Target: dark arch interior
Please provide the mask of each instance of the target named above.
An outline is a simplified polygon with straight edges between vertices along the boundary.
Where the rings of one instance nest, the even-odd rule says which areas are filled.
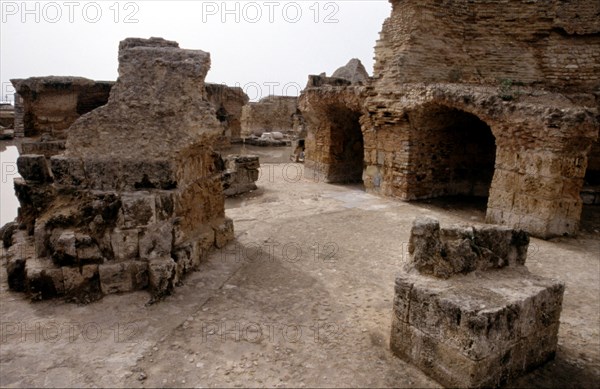
[[[595,141],[588,155],[588,161],[586,173],[584,179],[584,184],[581,195],[583,206],[580,224],[582,230],[589,232],[595,232],[600,231],[600,141]]]
[[[360,112],[353,111],[343,106],[333,106],[328,109],[328,118],[330,125],[330,147],[329,151],[330,165],[330,169],[328,181],[336,183],[362,183],[362,178],[364,163],[364,141],[359,120],[361,115]]]
[[[422,199],[446,196],[470,196],[487,198],[494,174],[496,150],[495,139],[489,126],[475,115],[462,111],[445,107],[435,107],[410,113],[411,137],[409,144],[411,151],[410,171],[411,189],[410,197],[414,199]]]

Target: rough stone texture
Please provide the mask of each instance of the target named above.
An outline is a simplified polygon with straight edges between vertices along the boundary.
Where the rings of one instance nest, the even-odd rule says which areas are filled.
[[[15,180],[15,189],[20,202],[19,221],[33,237],[30,250],[15,250],[9,277],[13,285],[21,285],[36,298],[47,298],[61,295],[87,301],[108,293],[120,293],[149,287],[155,299],[168,294],[184,273],[194,268],[211,247],[221,247],[233,237],[233,224],[224,215],[224,198],[221,178],[223,167],[221,157],[211,149],[223,129],[206,97],[204,79],[210,67],[210,56],[206,52],[180,49],[177,43],[158,38],[130,39],[121,42],[119,49],[119,78],[112,90],[107,104],[81,117],[69,128],[65,151],[61,154],[22,155],[17,162],[21,178]],[[30,147],[39,148],[43,141]]]
[[[16,109],[15,128],[19,126],[19,135],[32,136],[43,134],[48,134],[57,139],[64,139],[67,135],[65,131],[82,115],[93,110],[98,107],[106,104],[109,94],[114,82],[104,81],[95,81],[79,77],[64,77],[51,76],[47,77],[34,77],[26,79],[15,79],[11,81],[17,92],[16,100],[20,109]]]
[[[244,106],[242,111],[241,124],[242,130],[241,134],[244,139],[253,135],[260,136],[265,132],[272,132],[291,133],[295,130],[295,126],[299,121],[298,117],[299,113],[298,108],[298,98],[287,96],[270,96],[262,98],[259,102],[251,102]]]
[[[250,155],[230,155],[225,158],[225,170],[223,174],[223,182],[224,194],[227,196],[233,196],[258,189],[255,183],[258,180],[260,164],[258,156]]]
[[[339,68],[332,74],[332,78],[339,78],[344,79],[351,82],[351,84],[366,84],[369,79],[369,75],[361,61],[355,58],[349,61],[345,66]]]
[[[241,124],[242,108],[249,102],[249,98],[240,87],[231,87],[221,84],[212,84],[208,83],[205,85],[208,102],[209,101],[216,112],[217,118],[223,127],[222,143],[226,144],[231,141],[235,142],[241,140]]]
[[[15,110],[14,106],[10,104],[6,103],[0,103],[0,126],[9,129],[14,129]]]
[[[556,0],[545,2],[517,1],[509,3],[499,2],[391,0],[393,13],[385,22],[375,50],[376,61],[373,79],[367,85],[359,116],[336,131],[322,131],[337,113],[328,118],[328,99],[307,101],[309,95],[327,95],[334,82],[341,91],[348,81],[313,77],[299,104],[308,117],[307,162],[326,165],[321,171],[326,180],[337,181],[337,169],[327,170],[340,159],[338,151],[346,141],[344,137],[356,138],[356,122],[360,124],[365,149],[356,151],[356,156],[362,154],[364,163],[362,178],[367,191],[404,200],[413,200],[449,195],[488,196],[487,221],[525,230],[534,235],[545,238],[578,232],[582,206],[581,194],[589,152],[599,132],[600,44],[598,14],[600,6],[597,2],[577,1],[567,3]]]
[[[527,234],[501,227],[453,227],[441,229],[436,219],[419,219],[413,225],[409,250],[412,255],[407,265],[408,272],[399,274],[396,279],[390,347],[397,356],[415,365],[443,385],[449,387],[497,387],[552,359],[555,354],[564,287],[560,282],[533,275],[524,267],[528,243]]]
[[[364,113],[365,88],[361,86],[351,86],[349,81],[343,79],[312,75],[309,79],[307,86],[301,95],[299,101],[300,109],[305,120],[308,130],[305,142],[306,151],[305,162],[305,176],[328,182],[358,182],[362,180],[363,170],[363,155],[364,143],[361,129],[360,118]]]

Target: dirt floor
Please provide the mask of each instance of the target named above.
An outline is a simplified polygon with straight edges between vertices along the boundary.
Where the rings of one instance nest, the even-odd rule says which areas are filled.
[[[454,199],[409,204],[365,194],[359,186],[335,186],[302,178],[302,164],[263,164],[258,191],[227,201],[227,215],[235,221],[236,240],[225,248],[212,254],[201,270],[186,277],[185,284],[164,301],[146,307],[150,295],[144,292],[109,297],[84,307],[59,301],[30,302],[21,294],[7,291],[5,263],[0,272],[0,316],[1,320],[0,379],[1,387],[248,387],[440,387],[437,383],[391,354],[388,344],[391,323],[394,275],[405,261],[410,227],[415,216],[432,215],[444,223],[483,223],[485,204]],[[532,238],[527,265],[532,272],[565,281],[566,287],[556,359],[512,385],[526,387],[597,387],[600,377],[600,234],[592,219],[579,237],[544,241]]]

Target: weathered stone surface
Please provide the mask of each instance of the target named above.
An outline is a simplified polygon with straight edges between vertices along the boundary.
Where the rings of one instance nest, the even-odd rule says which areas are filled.
[[[158,38],[145,39],[125,39],[119,47],[119,79],[113,87],[107,104],[77,119],[69,129],[64,153],[23,156],[19,165],[24,178],[15,181],[15,187],[21,206],[19,220],[33,236],[31,244],[37,255],[19,256],[26,261],[23,281],[21,262],[13,262],[14,285],[24,284],[26,290],[39,298],[62,296],[78,301],[91,301],[102,294],[126,292],[149,287],[155,298],[165,295],[187,272],[196,268],[206,251],[216,246],[221,247],[234,237],[232,221],[225,218],[222,180],[223,160],[212,148],[223,131],[215,111],[207,100],[204,79],[210,66],[210,56],[206,52],[180,49],[177,43]]]
[[[530,274],[524,266],[529,241],[526,233],[496,226],[440,228],[438,220],[429,218],[415,220],[411,233],[409,248],[410,258],[403,273],[398,274],[395,285],[394,311],[390,344],[392,350],[396,355],[413,364],[446,387],[496,387],[552,359],[556,351],[558,330],[564,290],[564,283]]]
[[[223,186],[225,196],[233,196],[258,189],[255,183],[258,179],[260,165],[258,156],[246,155],[230,155],[225,158],[225,170],[223,174]]]
[[[14,129],[15,109],[13,105],[6,103],[0,103],[0,127],[3,127],[5,129]]]
[[[5,248],[9,248],[12,244],[13,236],[14,232],[18,229],[18,223],[16,222],[10,222],[3,225],[5,226],[0,227],[0,240],[2,241],[4,249]]]
[[[498,226],[470,227],[463,227],[457,226],[441,229],[437,220],[430,218],[422,218],[414,220],[408,249],[412,259],[408,264],[409,268],[416,268],[419,272],[442,278],[447,278],[457,273],[466,273],[476,270],[498,269],[511,265],[525,265],[529,236],[523,231]]]
[[[23,128],[23,136],[31,136],[43,134],[47,134],[54,138],[64,139],[67,134],[67,129],[78,117],[103,105],[108,101],[109,94],[114,82],[102,81],[94,81],[79,77],[61,77],[52,76],[48,77],[34,77],[26,79],[15,79],[11,81],[17,93],[21,108],[17,112],[16,120]]]
[[[359,59],[353,58],[344,66],[339,68],[332,74],[332,78],[339,78],[344,79],[348,81],[352,84],[366,84],[369,79],[369,75],[362,63]]]
[[[597,91],[600,84],[597,67],[600,52],[599,25],[597,21],[598,5],[583,1],[570,2],[568,8],[562,1],[499,3],[475,2],[464,0],[451,2],[390,0],[393,12],[385,22],[375,50],[376,60],[373,76],[362,89],[343,79],[312,75],[298,105],[307,121],[306,156],[307,175],[330,182],[363,181],[366,191],[404,200],[413,200],[452,195],[488,197],[487,222],[525,230],[542,238],[577,233],[582,206],[581,190],[586,174],[586,160],[595,158],[590,149],[599,132]],[[362,97],[352,105],[352,90]]]
[[[154,259],[148,262],[149,270],[149,282],[150,290],[154,298],[160,298],[170,294],[174,286],[174,280],[176,276],[176,269],[177,265],[171,257]]]
[[[251,102],[243,107],[241,119],[241,134],[244,139],[252,135],[260,136],[265,132],[271,132],[292,133],[294,130],[294,125],[298,109],[298,98],[287,96],[270,96],[262,98],[259,102]]]
[[[45,182],[51,179],[49,170],[45,156],[40,155],[22,154],[17,160],[17,165],[19,173],[25,180],[36,182]]]
[[[361,182],[363,176],[364,142],[361,130],[360,118],[363,113],[363,107],[365,99],[365,88],[361,86],[351,86],[349,81],[341,79],[318,76],[310,76],[308,84],[299,99],[299,106],[306,123],[307,131],[305,142],[305,176],[316,180],[335,183]]]
[[[221,84],[214,84],[208,83],[205,85],[207,98],[215,110],[217,118],[223,128],[222,138],[226,140],[225,145],[230,141],[239,141],[241,138],[241,123],[242,109],[249,101],[248,97],[240,87],[231,87]]]

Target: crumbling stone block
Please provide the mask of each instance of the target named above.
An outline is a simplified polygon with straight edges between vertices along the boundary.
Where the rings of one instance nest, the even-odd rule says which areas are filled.
[[[415,219],[411,233],[409,249],[411,256],[404,272],[396,277],[390,347],[397,356],[415,365],[444,386],[453,387],[497,387],[552,359],[555,355],[564,287],[563,283],[531,274],[524,266],[528,243],[527,234],[502,227],[488,226],[483,228],[455,226],[441,229],[437,220],[429,218]]]
[[[149,287],[154,299],[167,295],[188,271],[196,269],[208,250],[225,245],[233,236],[233,222],[225,217],[222,181],[223,161],[213,148],[223,129],[214,108],[207,99],[204,80],[210,67],[210,54],[201,51],[180,49],[177,43],[158,38],[146,39],[125,39],[119,45],[119,79],[111,89],[107,104],[79,117],[69,128],[64,152],[60,154],[28,155],[22,157],[18,165],[24,178],[15,181],[15,186],[21,205],[19,220],[34,238],[24,244],[32,246],[27,255],[14,256],[10,263],[10,283],[14,288],[32,293],[37,298],[65,297],[79,301],[88,302],[104,294],[127,292]],[[259,167],[247,162],[248,178]]]
[[[225,196],[233,196],[258,189],[255,183],[259,177],[259,171],[260,165],[258,156],[248,155],[230,155],[225,158],[225,170],[223,174],[223,186]]]
[[[45,156],[39,155],[23,154],[17,160],[17,167],[20,175],[26,180],[36,182],[44,182],[50,180],[51,178],[47,162]]]

